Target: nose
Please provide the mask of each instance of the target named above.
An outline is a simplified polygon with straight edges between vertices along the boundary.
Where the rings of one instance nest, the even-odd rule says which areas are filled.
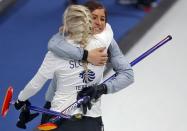
[[[97,25],[101,25],[101,20],[99,19],[97,19],[96,22]]]

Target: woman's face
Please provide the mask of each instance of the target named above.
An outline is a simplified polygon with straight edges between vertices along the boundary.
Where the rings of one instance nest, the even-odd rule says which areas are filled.
[[[96,34],[101,33],[104,29],[106,25],[106,23],[105,10],[103,9],[97,9],[92,12],[93,20],[93,24],[94,34]]]

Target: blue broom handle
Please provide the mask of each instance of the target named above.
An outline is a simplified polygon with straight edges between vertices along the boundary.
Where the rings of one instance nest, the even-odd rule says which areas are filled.
[[[69,106],[64,110],[61,112],[52,111],[47,109],[42,108],[34,106],[28,106],[29,109],[37,112],[50,114],[53,115],[57,116],[56,119],[58,119],[58,117],[61,117],[69,119],[71,118],[71,115],[67,115],[63,113],[69,110],[74,109],[72,108],[76,106],[74,105],[81,104],[85,99],[89,99],[89,97],[84,97],[79,100],[75,102]],[[139,62],[153,52],[160,47],[166,43],[173,38],[169,35],[168,36],[154,46],[141,55],[129,64],[132,66],[133,66]],[[116,75],[115,73],[114,75],[113,75],[104,81],[103,83],[107,81]],[[16,101],[11,101],[10,104],[14,104],[15,102]]]
[[[130,63],[130,64],[132,67],[142,60],[143,59],[152,53],[160,47],[165,44],[173,38],[171,37],[173,36],[169,35],[166,37],[154,46],[145,52]],[[110,79],[116,76],[116,74],[114,74],[111,76],[102,83],[104,83]]]

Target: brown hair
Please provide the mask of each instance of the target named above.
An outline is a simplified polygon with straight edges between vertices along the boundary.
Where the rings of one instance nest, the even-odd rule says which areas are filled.
[[[105,7],[103,6],[105,5],[103,5],[97,1],[89,0],[91,1],[87,1],[84,5],[85,6],[92,12],[97,9],[104,9],[106,21],[107,23],[107,11]]]

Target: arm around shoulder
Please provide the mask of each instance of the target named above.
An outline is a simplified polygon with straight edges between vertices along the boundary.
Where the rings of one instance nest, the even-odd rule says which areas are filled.
[[[83,56],[84,50],[83,48],[76,47],[67,42],[61,33],[58,33],[56,34],[49,40],[48,45],[48,50],[52,51],[52,52],[61,57],[64,58],[79,60],[82,60]]]

